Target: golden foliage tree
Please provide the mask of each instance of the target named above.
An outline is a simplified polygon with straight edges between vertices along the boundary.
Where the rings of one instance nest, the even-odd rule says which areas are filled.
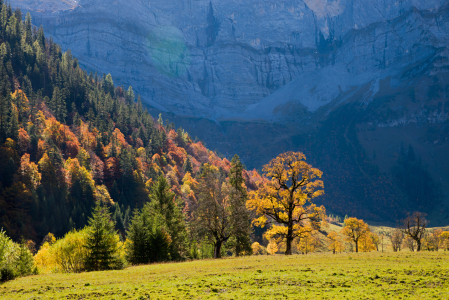
[[[37,188],[40,184],[42,176],[41,175],[38,170],[38,166],[33,162],[30,162],[30,154],[26,153],[21,158],[20,167],[18,171],[17,180],[19,180],[23,182],[30,190],[36,190]]]
[[[346,236],[346,238],[349,242],[353,242],[355,245],[356,252],[358,252],[359,248],[359,243],[361,238],[366,236],[370,234],[370,230],[367,224],[362,220],[352,217],[353,218],[349,218],[344,221],[345,226],[342,228],[341,233]]]
[[[267,246],[267,252],[272,255],[276,254],[275,253],[279,251],[279,248],[276,242],[274,241],[270,241],[268,245]]]
[[[260,255],[264,254],[264,247],[259,244],[258,242],[254,242],[251,246],[253,254],[254,255]]]
[[[442,231],[440,235],[440,247],[447,251],[449,250],[449,231]]]
[[[372,243],[374,246],[376,251],[379,251],[379,246],[381,242],[379,235],[374,232],[371,232],[370,237],[372,241]]]
[[[319,245],[319,241],[317,237],[311,234],[308,234],[299,240],[297,246],[298,250],[305,254],[311,253],[315,251]]]
[[[286,152],[271,160],[263,169],[264,175],[270,179],[260,184],[259,189],[250,193],[250,197],[247,203],[247,207],[251,210],[255,211],[259,217],[253,221],[254,225],[262,227],[271,223],[271,228],[267,231],[266,236],[269,240],[274,239],[278,242],[285,241],[286,245],[285,255],[292,255],[292,243],[295,239],[304,237],[317,231],[321,226],[321,222],[325,214],[325,210],[324,206],[318,207],[311,200],[323,194],[323,181],[315,179],[322,177],[322,172],[315,168],[305,162],[306,156],[300,152]]]
[[[369,252],[377,249],[374,243],[372,242],[374,241],[372,232],[367,232],[367,234],[362,235],[359,240],[359,248],[361,252]]]
[[[328,240],[329,238],[330,244],[328,245],[328,249],[334,252],[332,253],[334,254],[337,252],[342,252],[344,249],[343,244],[341,240],[341,237],[335,232],[330,232],[327,236]]]

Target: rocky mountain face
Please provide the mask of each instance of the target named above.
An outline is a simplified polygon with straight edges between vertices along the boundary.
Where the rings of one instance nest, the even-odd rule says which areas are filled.
[[[249,166],[259,167],[279,152],[287,150],[304,150],[314,164],[323,169],[329,189],[323,201],[336,214],[354,213],[366,218],[393,220],[406,210],[419,209],[433,211],[435,221],[449,218],[447,209],[436,212],[426,205],[430,199],[423,199],[414,204],[394,170],[398,166],[401,148],[411,145],[441,191],[439,198],[446,202],[449,189],[448,119],[449,107],[449,5],[447,0],[288,0],[284,1],[264,0],[169,0],[163,1],[123,0],[35,1],[13,0],[12,5],[30,11],[35,25],[43,25],[46,33],[65,48],[70,50],[88,70],[110,73],[123,85],[131,85],[152,108],[168,113],[170,119],[195,133],[210,146],[226,154],[238,152]],[[60,7],[52,12],[41,7],[45,6]],[[384,210],[389,204],[391,213]]]

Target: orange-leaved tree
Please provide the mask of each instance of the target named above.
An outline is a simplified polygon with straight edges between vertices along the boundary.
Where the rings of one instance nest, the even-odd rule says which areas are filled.
[[[443,231],[440,235],[440,245],[445,251],[449,250],[449,231]]]
[[[323,181],[316,179],[322,177],[322,172],[315,168],[305,162],[306,156],[300,152],[286,152],[271,160],[263,169],[264,175],[270,179],[261,183],[256,191],[251,192],[247,205],[248,209],[255,211],[259,217],[252,221],[254,225],[262,227],[271,223],[271,227],[265,234],[267,239],[286,243],[286,255],[292,255],[292,243],[295,239],[304,237],[315,232],[320,229],[322,221],[325,215],[325,209],[323,206],[317,207],[311,200],[323,194]]]
[[[347,240],[351,242],[354,242],[355,246],[356,252],[358,252],[360,239],[361,239],[369,235],[370,231],[370,230],[367,224],[362,220],[352,217],[353,218],[349,218],[344,221],[345,226],[342,228],[341,233],[346,236]]]

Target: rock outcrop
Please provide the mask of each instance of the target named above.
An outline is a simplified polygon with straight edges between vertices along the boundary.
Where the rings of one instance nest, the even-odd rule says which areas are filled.
[[[449,23],[449,4],[447,0],[206,0],[120,0],[40,1],[12,0],[12,5],[30,11],[35,25],[43,25],[45,32],[66,50],[70,49],[87,70],[112,74],[116,84],[132,87],[149,105],[168,114],[170,119],[206,141],[209,148],[216,149],[230,156],[237,152],[249,167],[259,167],[281,151],[304,150],[312,163],[325,172],[326,193],[321,202],[333,213],[355,215],[365,218],[395,221],[406,210],[432,210],[425,203],[437,203],[437,199],[406,199],[403,184],[391,170],[399,164],[398,155],[402,146],[412,145],[442,192],[440,200],[449,199]],[[443,205],[431,218],[439,223],[449,219],[449,209]]]
[[[42,4],[31,7],[28,1],[14,0],[13,4],[32,10],[36,24],[42,23],[47,33],[65,48],[70,49],[87,69],[114,74],[119,84],[130,85],[152,106],[181,115],[209,118],[219,120],[232,118],[278,120],[283,117],[283,105],[290,102],[298,103],[297,107],[313,111],[332,102],[345,100],[347,95],[367,84],[372,85],[362,101],[369,102],[379,89],[379,81],[384,78],[400,76],[406,67],[434,57],[448,57],[442,51],[448,44],[448,7],[445,0],[370,1],[336,0],[291,0],[283,1],[263,0],[194,1],[188,0],[150,1],[136,0],[80,0],[76,8],[68,10],[63,8],[57,13],[38,13]]]

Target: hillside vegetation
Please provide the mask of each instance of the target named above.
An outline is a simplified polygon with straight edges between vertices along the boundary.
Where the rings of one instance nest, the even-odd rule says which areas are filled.
[[[71,230],[83,228],[86,224],[95,202],[99,200],[109,205],[118,229],[123,235],[135,208],[140,208],[147,200],[152,185],[161,174],[169,181],[171,189],[183,203],[183,207],[194,198],[189,187],[189,178],[196,178],[203,164],[207,163],[216,167],[224,174],[230,173],[230,162],[204,147],[201,142],[196,142],[181,128],[175,129],[173,124],[160,118],[156,121],[143,107],[140,98],[135,96],[131,88],[115,87],[111,75],[88,74],[80,68],[77,59],[72,57],[70,51],[63,53],[58,45],[45,38],[43,28],[35,29],[28,14],[23,23],[20,10],[13,11],[9,5],[0,1],[1,14],[0,35],[0,153],[0,225],[12,239],[31,239],[38,243],[50,232],[59,237]],[[244,176],[248,187],[254,186],[257,173],[244,170]]]

